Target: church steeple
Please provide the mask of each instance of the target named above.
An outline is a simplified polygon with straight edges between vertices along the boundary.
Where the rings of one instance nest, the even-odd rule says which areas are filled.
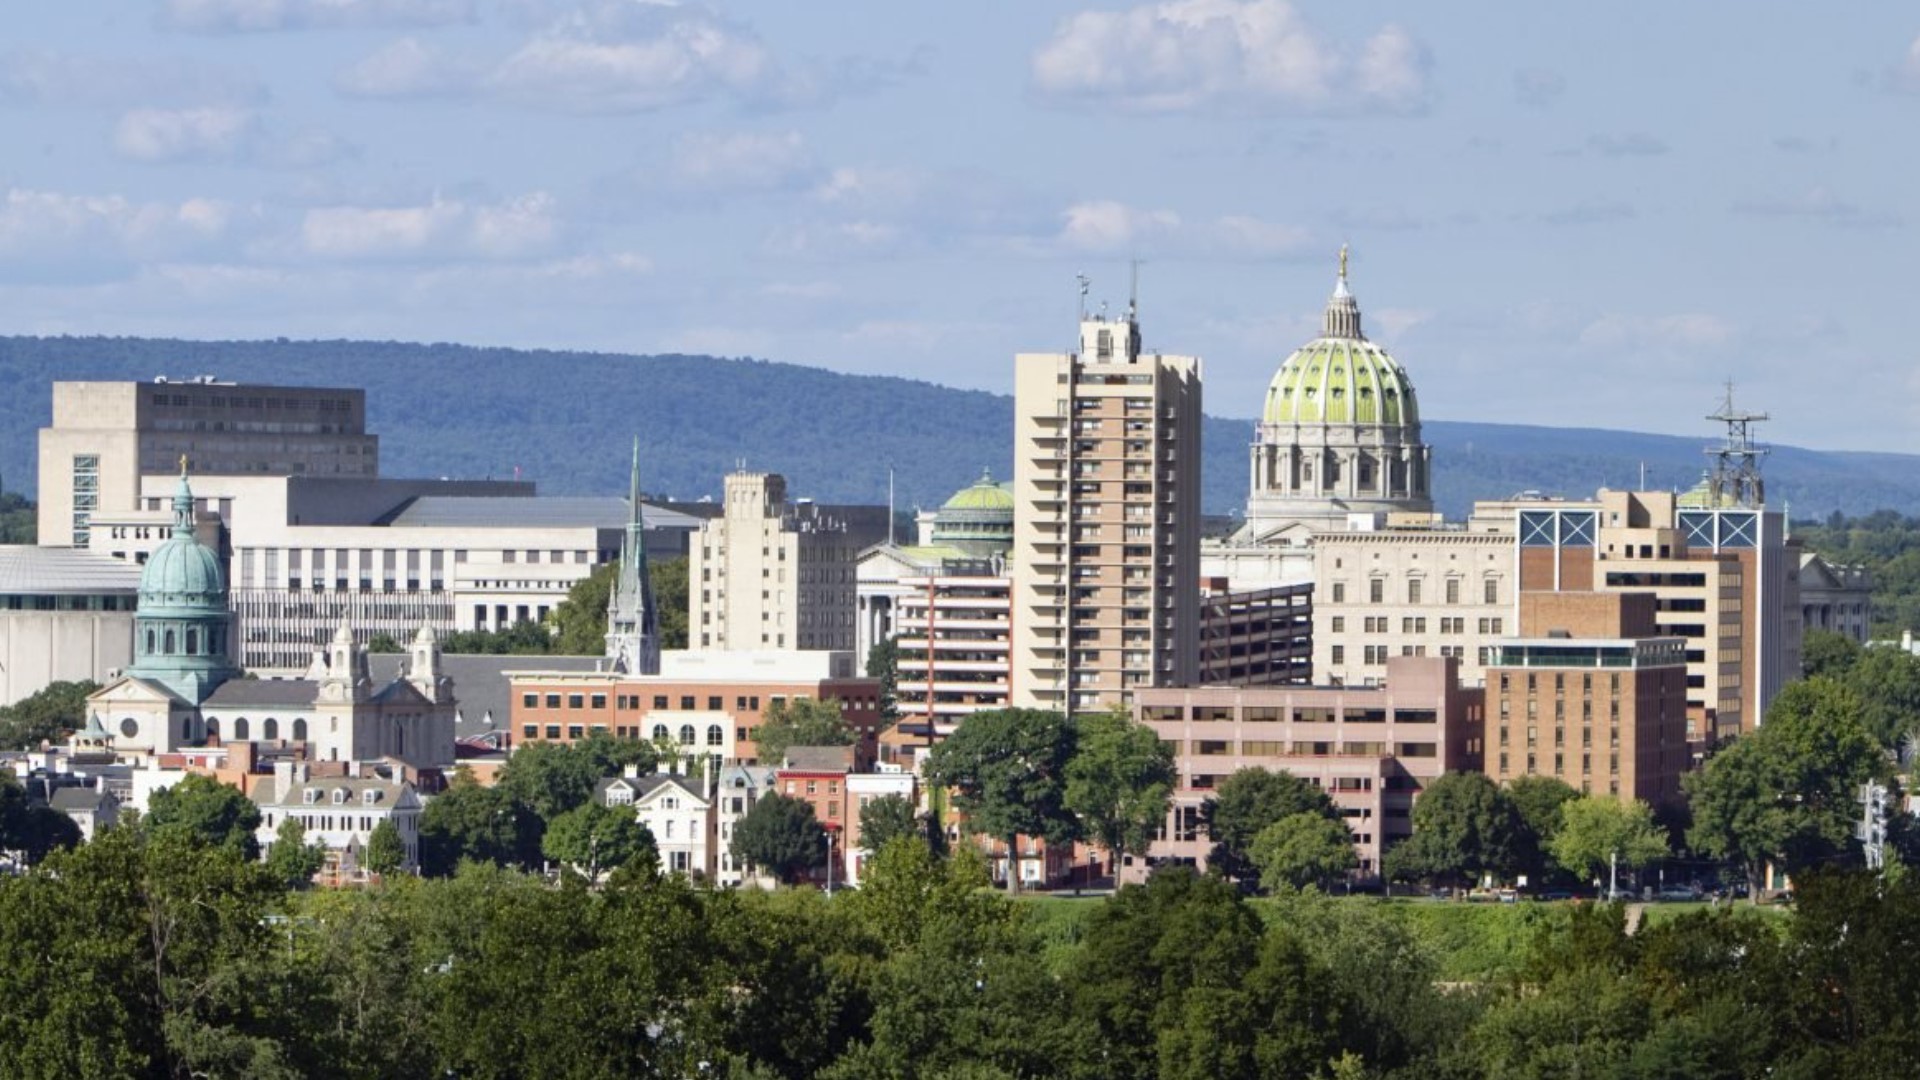
[[[1326,308],[1323,323],[1323,338],[1366,340],[1361,325],[1361,316],[1357,302],[1350,290],[1348,282],[1348,247],[1343,244],[1339,256],[1339,270],[1335,288]]]
[[[634,439],[629,498],[629,520],[623,541],[618,573],[609,604],[606,656],[613,661],[616,669],[630,675],[653,675],[659,673],[660,654],[657,622],[644,546],[644,513],[640,488],[639,440]]]

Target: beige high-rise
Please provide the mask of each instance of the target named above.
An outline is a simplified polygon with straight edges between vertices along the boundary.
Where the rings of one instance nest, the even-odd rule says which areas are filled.
[[[690,641],[698,650],[852,650],[855,644],[856,560],[867,539],[809,501],[789,503],[782,475],[741,471],[726,476],[723,514],[707,522],[690,545]]]
[[[1078,352],[1019,354],[1015,361],[1015,514],[1012,693],[1015,706],[1074,712],[1125,702],[1135,688],[1188,684],[1196,678],[1201,444],[1201,366],[1197,358],[1144,353],[1132,310],[1122,319],[1082,318]]]

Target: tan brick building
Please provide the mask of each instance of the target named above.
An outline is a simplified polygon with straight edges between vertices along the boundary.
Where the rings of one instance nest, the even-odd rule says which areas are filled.
[[[1020,354],[1015,361],[1015,492],[1012,698],[1015,706],[1073,712],[1123,701],[1137,689],[1193,682],[1197,660],[1201,435],[1201,371],[1198,359],[1145,352],[1131,311],[1123,319],[1084,318],[1077,353]]]

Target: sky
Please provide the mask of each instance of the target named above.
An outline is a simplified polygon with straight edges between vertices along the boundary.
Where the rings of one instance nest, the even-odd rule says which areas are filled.
[[[1370,334],[1408,368],[1428,418],[1710,434],[1729,379],[1742,407],[1771,413],[1763,439],[1829,449],[1920,451],[1911,223],[1920,216],[1920,7],[1886,2],[1831,6],[1779,2],[1555,4],[1181,0],[1155,4],[990,0],[754,0],[724,4],[630,0],[67,0],[10,10],[0,67],[0,333],[384,339],[753,357],[1009,392],[1014,353],[1070,348],[1083,273],[1094,304],[1125,305],[1134,264],[1147,347],[1203,357],[1208,413],[1252,418],[1278,363],[1316,330],[1343,243]]]

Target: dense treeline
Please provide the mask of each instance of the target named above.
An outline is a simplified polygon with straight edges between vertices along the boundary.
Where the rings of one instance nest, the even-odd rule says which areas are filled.
[[[518,469],[551,494],[612,493],[626,490],[629,436],[640,435],[648,487],[681,497],[718,496],[721,477],[740,463],[786,473],[795,493],[830,502],[882,502],[892,464],[901,505],[935,506],[989,468],[1002,479],[1011,477],[1012,409],[1009,397],[893,377],[841,375],[799,363],[679,355],[637,356],[384,342],[320,341],[199,342],[160,339],[0,337],[0,472],[20,489],[33,474],[34,433],[49,417],[49,384],[56,379],[142,379],[210,373],[225,380],[364,387],[386,474],[400,476],[506,477]],[[1503,497],[1526,488],[1584,497],[1600,486],[1632,487],[1644,467],[1651,487],[1687,489],[1699,479],[1701,432],[1686,437],[1427,420],[1423,432],[1435,448],[1434,489],[1438,504],[1457,517],[1476,499]],[[1770,492],[1805,513],[1864,512],[1883,506],[1920,507],[1920,480],[1906,455],[1829,453],[1776,446],[1767,464]],[[1260,400],[1209,399],[1210,418],[1203,433],[1205,510],[1222,514],[1245,504],[1247,447]],[[1037,343],[1007,342],[1001,385],[1010,385],[1012,354]],[[1278,366],[1277,355],[1221,360]],[[1416,381],[1431,360],[1406,356]]]
[[[1822,523],[1796,522],[1794,532],[1809,550],[1817,551],[1830,562],[1863,566],[1874,576],[1873,636],[1882,639],[1898,639],[1902,631],[1920,630],[1920,517],[1904,516],[1892,510],[1880,510],[1864,517],[1850,518],[1835,512]]]
[[[1394,913],[1413,904],[1291,894],[1278,901],[1249,901],[1224,881],[1172,869],[1090,906],[1074,942],[1047,941],[1036,907],[986,890],[977,860],[935,858],[918,836],[894,840],[871,862],[861,891],[708,892],[644,869],[617,870],[599,889],[468,864],[455,876],[344,892],[290,893],[263,864],[183,830],[124,826],[0,885],[0,1075],[25,1078],[118,1076],[962,1078],[1502,1077],[1677,1078],[1909,1076],[1920,1045],[1909,1011],[1920,995],[1920,887],[1847,873],[1809,875],[1791,914],[1728,907],[1627,931],[1618,906],[1547,907],[1505,965],[1470,983],[1443,980],[1443,958]]]

